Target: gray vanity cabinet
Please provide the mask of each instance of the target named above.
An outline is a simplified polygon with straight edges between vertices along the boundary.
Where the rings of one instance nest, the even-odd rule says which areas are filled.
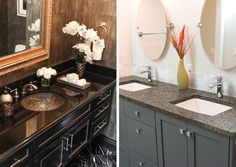
[[[185,122],[157,112],[156,115],[156,123],[157,137],[158,145],[162,145],[162,149],[157,150],[159,151],[160,167],[175,167],[179,166],[184,167],[229,167],[229,138],[207,130],[201,128]]]
[[[125,115],[124,111],[125,113],[124,106],[124,100],[122,99],[120,99],[119,104],[119,114],[120,112],[119,119],[120,120],[119,123],[120,127],[119,130],[120,134],[119,137],[120,141],[119,139],[120,146],[119,144],[120,148],[119,146],[120,152],[119,160],[120,164],[120,167],[129,167],[128,149],[127,146],[127,134],[125,120]]]
[[[178,119],[159,111],[154,111],[121,98],[120,101],[120,167],[235,167],[235,160],[236,162],[235,153],[236,147],[235,140],[229,137],[221,135],[212,131],[194,125],[189,122]]]

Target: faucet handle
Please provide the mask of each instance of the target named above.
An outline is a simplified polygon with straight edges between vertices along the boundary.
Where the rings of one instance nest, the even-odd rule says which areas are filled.
[[[149,71],[151,71],[151,66],[145,66],[145,68]]]
[[[219,83],[223,82],[223,76],[217,76],[214,78],[218,81],[216,82]]]
[[[15,89],[11,91],[11,93],[15,93],[11,96],[15,99],[18,99],[20,96],[18,92],[18,89],[16,87]]]

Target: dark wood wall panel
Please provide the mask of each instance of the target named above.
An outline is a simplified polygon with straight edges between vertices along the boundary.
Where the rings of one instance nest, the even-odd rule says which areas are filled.
[[[106,46],[103,55],[102,61],[95,63],[112,68],[116,68],[116,0],[54,0],[53,3],[52,33],[50,60],[37,64],[32,67],[23,69],[0,77],[0,86],[10,83],[32,74],[40,67],[45,66],[52,66],[54,65],[72,58],[74,51],[72,48],[73,44],[77,43],[77,38],[72,38],[72,36],[66,35],[62,33],[62,29],[64,25],[70,21],[75,20],[81,22],[90,27],[93,27],[101,22],[106,22],[106,26],[108,30],[108,35],[106,39],[105,38]],[[102,30],[97,30],[101,33],[102,33]]]
[[[7,1],[0,0],[0,28],[1,26],[0,31],[0,55],[3,55],[7,54]]]
[[[53,17],[53,34],[52,41],[53,39],[52,46],[51,55],[61,55],[59,59],[62,60],[69,59],[75,54],[75,50],[71,47],[78,42],[78,39],[69,35],[62,34],[62,29],[65,24],[73,20],[83,23],[90,28],[94,27],[102,22],[106,22],[106,27],[108,31],[108,35],[106,37],[103,29],[99,28],[96,29],[101,37],[105,39],[106,47],[104,51],[102,61],[95,62],[97,63],[111,68],[116,68],[116,0],[69,0],[63,1],[61,0],[55,3],[54,8],[53,15],[59,17]],[[52,65],[54,63],[52,59]]]

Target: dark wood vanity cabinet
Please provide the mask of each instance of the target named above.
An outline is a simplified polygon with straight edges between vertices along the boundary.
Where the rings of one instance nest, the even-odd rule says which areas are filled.
[[[109,122],[110,112],[111,112],[112,96],[114,90],[113,86],[103,90],[103,91],[96,95],[92,100],[87,102],[83,105],[63,117],[43,130],[33,137],[22,146],[21,147],[17,147],[15,151],[10,154],[5,159],[1,158],[0,165],[2,167],[62,167],[66,165],[72,159],[104,129]]]
[[[121,98],[120,103],[120,154],[125,154],[120,156],[120,162],[123,166],[121,167],[235,167],[235,162],[234,158],[235,144],[234,139],[194,125],[189,122],[164,114],[163,111],[155,111]]]

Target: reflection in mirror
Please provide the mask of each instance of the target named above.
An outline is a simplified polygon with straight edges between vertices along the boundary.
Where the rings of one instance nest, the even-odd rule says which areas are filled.
[[[162,54],[166,44],[167,32],[166,23],[166,19],[164,9],[161,0],[141,0],[139,7],[138,19],[138,23],[137,23],[139,39],[142,47],[144,51],[147,56],[154,60],[157,60]]]
[[[227,0],[229,1],[221,0],[206,0],[204,7],[202,11],[201,22],[202,25],[201,30],[201,39],[203,47],[210,60],[218,67],[222,69],[228,69],[234,67],[236,64],[236,28],[235,30],[236,24],[235,20],[236,16],[236,12],[235,8],[236,2],[235,0]]]
[[[0,57],[10,55],[14,53],[19,52],[36,47],[40,45],[40,38],[41,20],[43,4],[43,0],[0,0],[0,27],[1,25],[0,32]]]

